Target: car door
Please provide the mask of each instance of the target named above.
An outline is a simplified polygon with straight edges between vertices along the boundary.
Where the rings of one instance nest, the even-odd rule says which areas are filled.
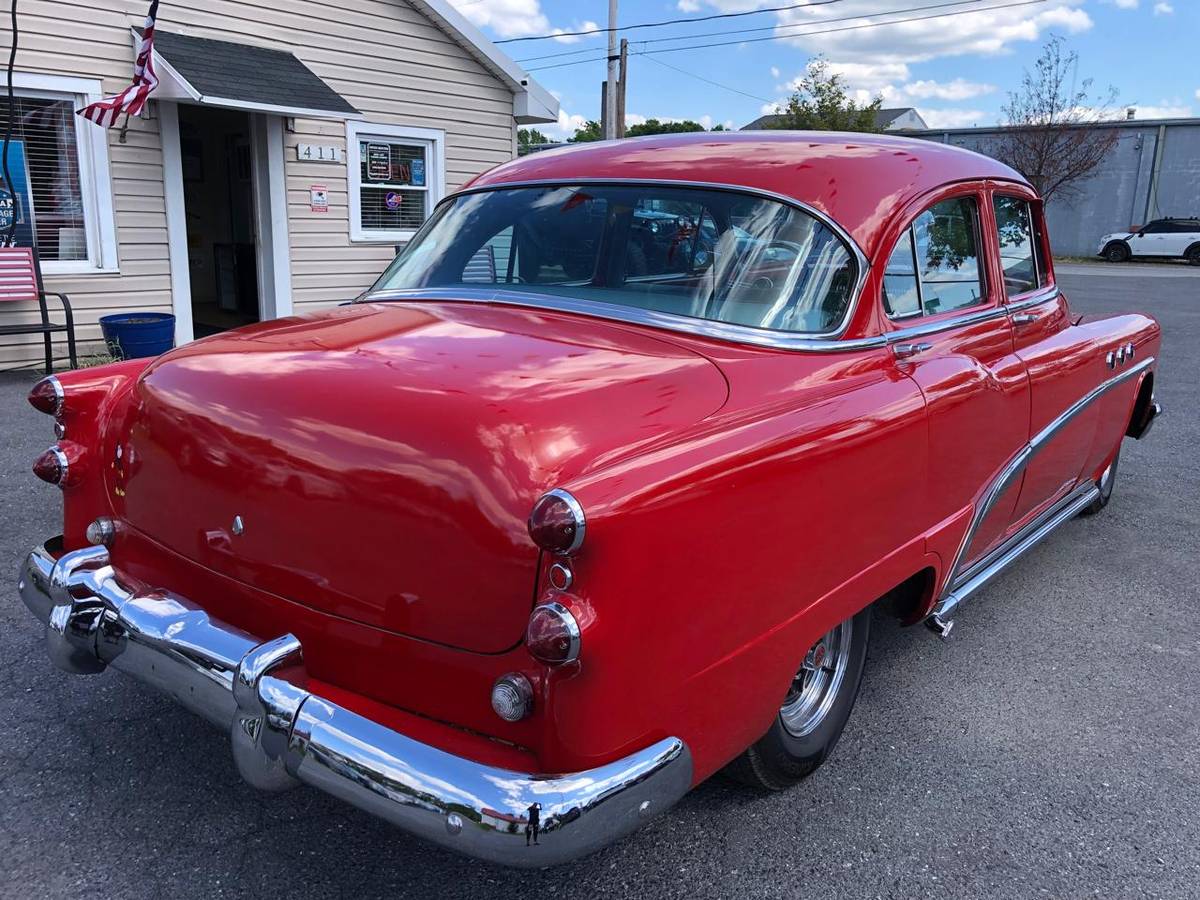
[[[1168,230],[1163,236],[1163,254],[1173,257],[1182,257],[1186,250],[1196,239],[1196,224],[1183,221],[1168,223]]]
[[[1003,291],[988,278],[982,246],[982,195],[975,186],[957,186],[918,206],[893,247],[884,274],[883,305],[894,348],[903,371],[921,387],[927,405],[930,428],[928,499],[933,522],[945,522],[973,507],[985,487],[1028,440],[1029,390],[1024,365],[1014,353],[1012,327],[1003,305]],[[1016,484],[1001,496],[976,530],[962,562],[973,561],[997,543],[1009,527],[1017,493]]]
[[[1013,332],[1014,348],[1028,372],[1030,391],[1030,433],[1034,438],[1094,387],[1103,352],[1101,331],[1090,326],[1073,327],[1067,301],[1054,282],[1041,207],[1032,193],[1016,185],[1004,185],[992,191],[990,206],[991,219],[989,239],[1001,279]],[[1077,484],[1096,435],[1097,410],[1092,406],[1079,413],[1049,440],[1039,443],[1026,468],[1015,509],[1014,529],[1061,497]]]
[[[1128,241],[1132,255],[1144,257],[1165,255],[1165,231],[1167,226],[1161,222],[1151,222],[1136,233]]]

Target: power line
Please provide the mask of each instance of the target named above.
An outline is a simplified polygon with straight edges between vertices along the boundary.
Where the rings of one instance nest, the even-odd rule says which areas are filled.
[[[700,81],[746,97],[768,103],[774,103],[775,101],[737,89],[725,84],[707,78],[657,59],[651,56],[647,56],[648,60],[655,63]]]
[[[818,26],[867,18],[871,14],[865,13],[813,21],[771,25],[745,29],[730,29],[640,40],[634,42],[643,47],[648,44],[675,41],[692,40],[697,38],[735,34],[753,33],[786,29]],[[940,3],[885,11],[874,15],[895,15],[984,2],[982,0],[952,0]],[[590,47],[574,50],[523,58],[514,60],[519,63],[597,52],[600,48]]]
[[[766,37],[697,44],[653,50],[634,51],[631,55],[655,55],[682,51],[814,36],[930,20],[938,19],[1041,4],[1048,0],[1020,0],[1020,2],[1013,2],[981,8],[891,20],[883,22],[871,22],[831,29],[823,29],[795,34],[773,35]],[[540,71],[592,62],[605,57],[600,56],[587,59],[545,66],[531,67],[528,71]]]
[[[795,3],[782,6],[763,8],[741,12],[712,14],[698,17],[688,17],[622,26],[618,30],[622,32],[637,29],[660,27],[668,25],[706,21],[785,11],[800,8],[808,8],[827,5],[845,0],[813,0],[813,2]],[[525,36],[496,41],[493,43],[500,44],[556,38],[585,36],[609,32],[610,28],[596,28],[570,32],[560,31],[538,35]]]

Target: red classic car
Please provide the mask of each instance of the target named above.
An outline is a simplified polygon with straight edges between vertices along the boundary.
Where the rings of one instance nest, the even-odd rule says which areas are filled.
[[[251,783],[271,790],[305,782],[439,844],[500,863],[541,867],[583,855],[626,833],[720,769],[770,790],[791,786],[825,760],[849,716],[862,676],[873,606],[946,634],[959,605],[1063,522],[1108,503],[1124,436],[1143,437],[1160,411],[1153,394],[1159,326],[1143,314],[1074,320],[1055,281],[1040,201],[1023,177],[995,161],[952,147],[884,135],[748,134],[653,137],[538,154],[496,168],[446,200],[371,289],[350,305],[212,336],[159,357],[47,378],[32,390],[32,405],[54,416],[58,439],[34,470],[64,491],[65,532],[32,551],[21,574],[21,596],[46,627],[50,658],[71,673],[124,669],[231,732],[235,765]]]

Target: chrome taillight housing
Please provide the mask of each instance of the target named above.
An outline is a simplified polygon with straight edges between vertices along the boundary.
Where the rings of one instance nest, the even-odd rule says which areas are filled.
[[[570,663],[578,659],[581,647],[581,630],[575,617],[566,606],[555,600],[547,600],[536,606],[531,614],[526,631],[526,648],[533,657],[543,663],[554,666]]]
[[[564,556],[574,555],[583,544],[586,527],[584,511],[580,503],[569,491],[555,488],[540,497],[533,507],[527,523],[528,531],[535,544],[544,551]]]
[[[65,393],[60,381],[56,376],[50,375],[37,382],[28,395],[28,402],[39,412],[57,417],[63,412],[65,401]]]
[[[60,487],[69,487],[78,483],[81,477],[84,460],[84,452],[80,446],[71,442],[64,441],[50,447],[36,458],[32,467],[34,474],[42,480]]]

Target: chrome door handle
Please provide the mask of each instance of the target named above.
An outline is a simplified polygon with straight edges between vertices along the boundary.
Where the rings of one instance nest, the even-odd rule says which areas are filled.
[[[922,352],[930,350],[933,346],[929,343],[900,343],[893,346],[894,352],[897,358],[902,359],[910,357]]]
[[[1031,324],[1037,321],[1039,317],[1035,314],[1031,313],[1015,313],[1010,317],[1013,324],[1018,326]]]

